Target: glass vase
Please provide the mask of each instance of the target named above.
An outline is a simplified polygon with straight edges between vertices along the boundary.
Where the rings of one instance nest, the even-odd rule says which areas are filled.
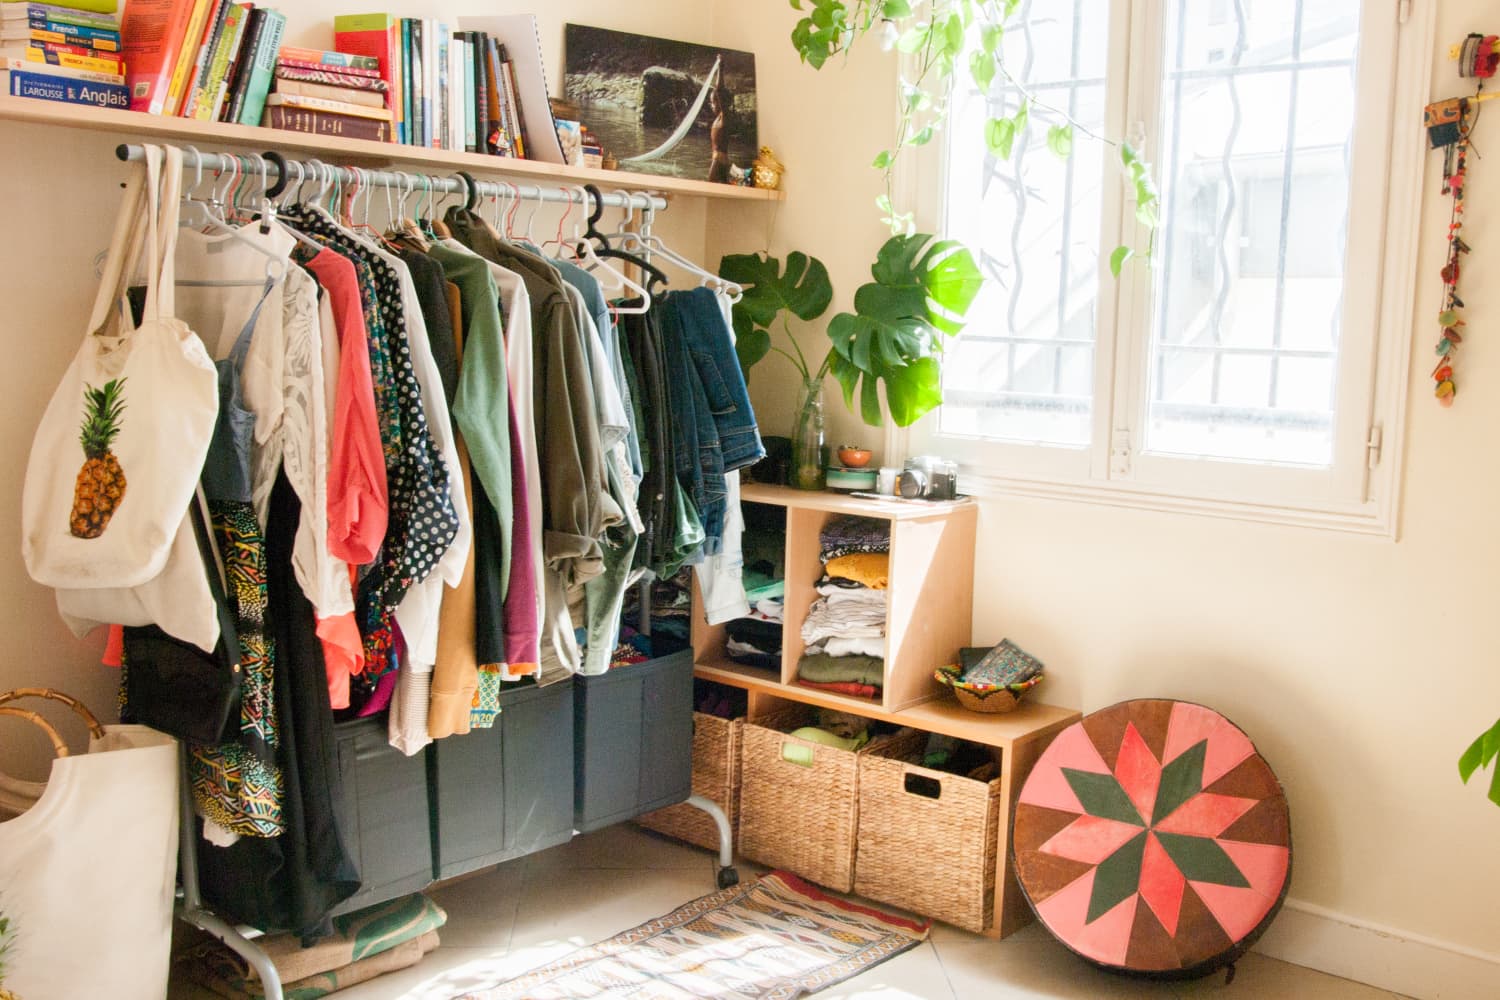
[[[809,379],[804,382],[797,411],[792,440],[791,485],[804,490],[822,490],[825,486],[826,455],[824,445],[824,427],[825,419],[821,380]]]

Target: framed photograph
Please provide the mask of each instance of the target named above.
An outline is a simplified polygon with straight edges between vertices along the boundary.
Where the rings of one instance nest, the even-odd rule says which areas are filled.
[[[598,138],[606,155],[615,156],[622,170],[744,184],[758,150],[755,66],[753,53],[573,24],[565,26],[565,99],[579,107],[583,124]]]

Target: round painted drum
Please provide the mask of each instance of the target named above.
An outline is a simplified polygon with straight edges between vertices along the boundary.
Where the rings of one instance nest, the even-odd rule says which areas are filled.
[[[1040,920],[1062,943],[1086,960],[1111,971],[1160,979],[1195,979],[1233,962],[1253,944],[1279,910],[1289,885],[1291,836],[1287,801],[1278,780],[1243,731],[1213,710],[1195,704],[1164,700],[1135,700],[1091,714],[1058,735],[1027,777],[1016,811],[1012,839],[1020,884]]]

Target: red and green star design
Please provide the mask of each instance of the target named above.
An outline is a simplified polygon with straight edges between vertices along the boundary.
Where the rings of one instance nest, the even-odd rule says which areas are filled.
[[[1057,736],[1028,777],[1017,807],[1014,837],[1019,880],[1044,924],[1064,943],[1090,961],[1125,970],[1171,975],[1229,960],[1255,938],[1281,902],[1290,869],[1290,831],[1284,794],[1271,771],[1243,732],[1213,710],[1183,702],[1135,700],[1095,713]]]

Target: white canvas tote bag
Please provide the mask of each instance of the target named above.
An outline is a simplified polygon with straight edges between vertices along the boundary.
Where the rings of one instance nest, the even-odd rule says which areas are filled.
[[[96,997],[117,1000],[159,1000],[166,995],[178,835],[178,749],[172,738],[142,726],[106,726],[84,755],[66,755],[66,745],[51,731],[58,755],[41,797],[22,816],[0,823],[0,988],[23,1000],[76,1000]],[[0,715],[31,715],[9,705],[0,705]]]
[[[48,405],[34,439],[22,491],[22,552],[29,574],[45,586],[79,588],[130,588],[161,574],[199,477],[217,415],[217,383],[214,365],[200,339],[174,316],[174,257],[179,211],[181,150],[148,146],[146,161],[130,178],[86,337]],[[126,291],[144,242],[147,293],[142,325],[133,329]]]

